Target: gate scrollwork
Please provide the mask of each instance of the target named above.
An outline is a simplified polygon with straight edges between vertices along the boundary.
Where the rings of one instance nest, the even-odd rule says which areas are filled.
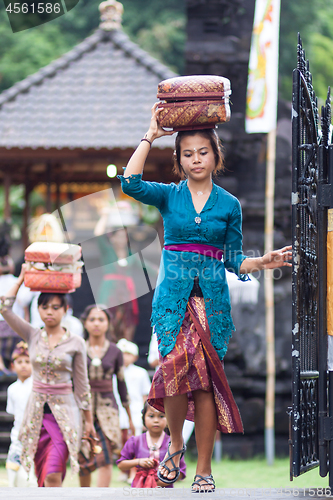
[[[291,479],[314,467],[320,466],[320,475],[325,476],[327,472],[328,446],[323,436],[322,423],[327,414],[327,356],[326,333],[326,245],[328,169],[328,153],[330,141],[330,131],[331,111],[329,94],[321,113],[321,120],[319,120],[318,103],[312,84],[312,77],[299,36],[297,51],[297,68],[293,73],[292,129],[293,139],[292,154],[293,160],[292,171],[292,209],[293,253],[292,291],[293,309],[292,350],[292,406],[290,414],[290,471]]]

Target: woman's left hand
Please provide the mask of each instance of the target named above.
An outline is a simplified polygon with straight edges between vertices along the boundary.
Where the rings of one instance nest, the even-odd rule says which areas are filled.
[[[290,267],[292,266],[291,260],[292,258],[292,246],[286,246],[281,249],[269,252],[265,254],[262,258],[262,269],[273,269],[285,266]]]
[[[97,439],[97,434],[95,429],[93,423],[92,423],[88,421],[85,422],[84,437],[92,437],[96,439]]]

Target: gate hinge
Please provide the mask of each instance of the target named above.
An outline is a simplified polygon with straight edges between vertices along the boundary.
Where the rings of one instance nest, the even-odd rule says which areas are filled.
[[[323,420],[323,426],[324,440],[329,441],[333,440],[333,417],[324,417]]]
[[[318,195],[318,206],[322,207],[326,207],[328,208],[332,206],[332,198],[333,200],[332,191],[332,185],[330,184],[322,184],[319,186]]]

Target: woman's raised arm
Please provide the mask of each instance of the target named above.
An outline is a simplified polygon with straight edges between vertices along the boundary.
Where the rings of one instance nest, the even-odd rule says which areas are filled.
[[[152,115],[150,125],[148,131],[131,157],[128,163],[124,172],[124,178],[132,176],[130,175],[142,174],[144,167],[145,162],[147,158],[149,151],[154,140],[165,135],[170,135],[174,134],[174,131],[167,131],[162,128],[159,123],[159,114],[163,108],[158,108],[159,103],[155,103],[152,109]]]
[[[23,282],[26,269],[25,264],[23,264],[20,275],[17,280],[15,284],[9,289],[5,295],[0,298],[0,312],[7,323],[14,331],[26,341],[28,341],[30,336],[35,330],[29,323],[20,317],[15,314],[12,310],[12,306],[16,298],[19,289]]]

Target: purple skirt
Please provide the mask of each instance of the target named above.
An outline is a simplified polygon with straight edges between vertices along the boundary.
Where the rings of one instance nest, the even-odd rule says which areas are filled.
[[[37,449],[35,456],[35,471],[39,487],[43,487],[46,476],[52,473],[62,473],[62,480],[64,480],[66,472],[66,464],[69,456],[68,449],[60,429],[53,415],[51,414],[44,414],[43,419],[40,436]]]

